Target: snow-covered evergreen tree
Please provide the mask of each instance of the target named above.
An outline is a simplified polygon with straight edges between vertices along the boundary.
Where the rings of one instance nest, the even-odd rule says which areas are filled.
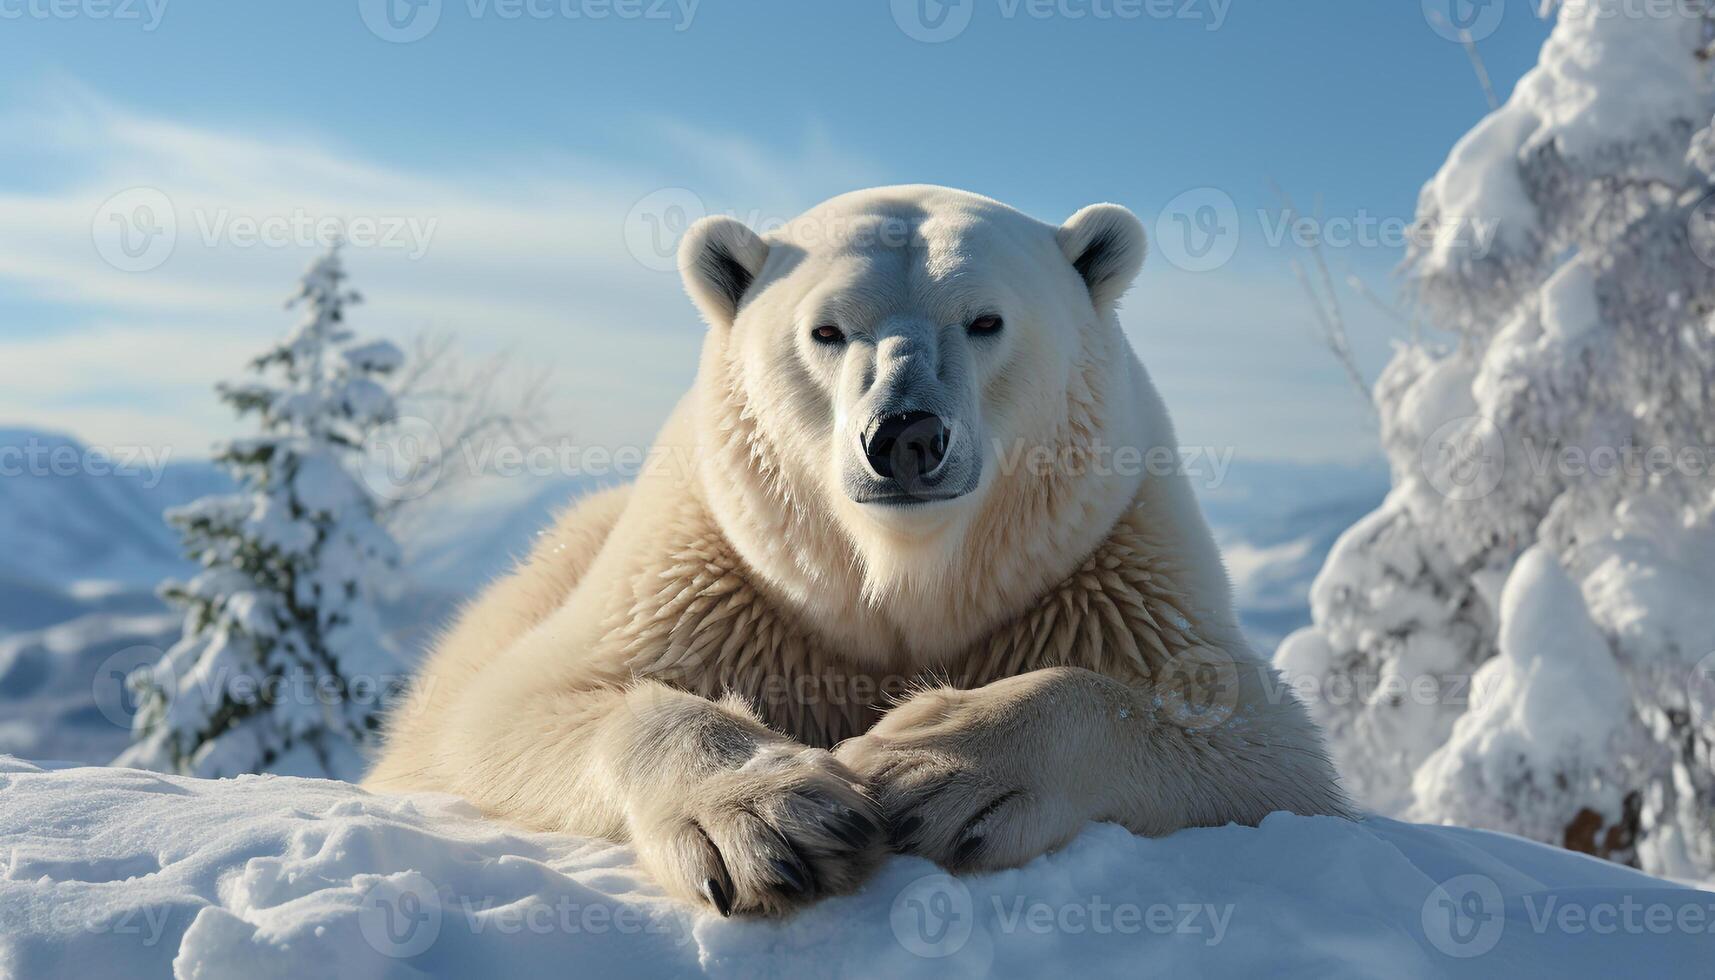
[[[1338,542],[1312,591],[1314,625],[1288,638],[1276,658],[1325,724],[1349,788],[1369,806],[1414,817],[1508,830],[1673,875],[1708,878],[1715,867],[1715,473],[1715,177],[1710,11],[1703,0],[1661,5],[1588,0],[1563,5],[1539,61],[1508,100],[1462,140],[1419,199],[1419,230],[1404,269],[1424,313],[1451,334],[1446,347],[1403,346],[1375,386],[1394,486],[1388,500]],[[1488,249],[1459,227],[1496,221],[1500,232]]]
[[[185,609],[184,637],[157,663],[129,679],[139,697],[132,745],[119,763],[212,777],[262,771],[353,779],[364,769],[360,748],[373,737],[381,711],[402,682],[401,667],[381,634],[374,605],[377,590],[398,566],[398,548],[378,521],[380,508],[357,472],[365,439],[395,416],[394,399],[380,380],[402,365],[402,353],[388,341],[359,342],[345,322],[346,309],[359,299],[347,286],[337,246],[311,264],[289,306],[302,309],[302,319],[279,343],[251,363],[257,377],[218,386],[219,396],[243,415],[257,418],[261,433],[221,446],[216,457],[238,478],[238,493],[204,498],[168,514],[203,571],[188,582],[167,584],[162,595]]]

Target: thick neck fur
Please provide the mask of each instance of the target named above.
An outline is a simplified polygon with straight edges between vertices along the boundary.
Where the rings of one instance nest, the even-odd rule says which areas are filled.
[[[1039,431],[998,449],[1004,458],[988,461],[994,472],[981,503],[957,524],[926,542],[899,534],[884,547],[864,547],[835,516],[819,487],[801,486],[778,463],[782,452],[746,412],[739,372],[718,340],[705,349],[698,425],[700,493],[756,585],[830,649],[853,662],[889,669],[951,667],[950,661],[1071,576],[1108,536],[1139,492],[1142,476],[1089,475],[1057,465],[1035,472],[1024,467],[1020,453],[1045,446],[1055,459],[1086,459],[1100,447],[1171,445],[1171,434],[1135,432],[1143,415],[1137,392],[1149,384],[1111,314],[1097,329],[1086,331],[1084,349],[1066,378],[1064,414]]]

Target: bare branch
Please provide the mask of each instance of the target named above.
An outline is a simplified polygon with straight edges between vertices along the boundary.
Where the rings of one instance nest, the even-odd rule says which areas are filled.
[[[1319,233],[1306,248],[1315,264],[1321,290],[1313,283],[1303,264],[1295,259],[1290,263],[1293,272],[1306,294],[1320,329],[1319,339],[1329,350],[1373,414],[1376,410],[1372,392],[1356,362],[1334,281],[1326,260]],[[1298,212],[1292,198],[1271,179],[1271,186],[1282,201],[1287,224],[1297,221]]]
[[[1485,94],[1491,112],[1501,107],[1485,63],[1477,49],[1476,45],[1468,30],[1461,29],[1460,34],[1461,42],[1472,64],[1473,69]]]
[[[471,362],[461,357],[455,334],[427,332],[414,339],[406,368],[396,380],[394,392],[403,426],[426,427],[423,431],[397,431],[394,478],[406,490],[388,511],[389,523],[407,523],[411,514],[422,510],[423,502],[481,475],[476,461],[486,459],[495,445],[543,444],[563,437],[550,427],[551,371],[522,367],[508,351]]]

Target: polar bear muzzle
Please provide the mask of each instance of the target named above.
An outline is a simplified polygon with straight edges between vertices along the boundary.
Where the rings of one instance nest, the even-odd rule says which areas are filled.
[[[908,491],[922,487],[937,476],[945,465],[951,432],[946,422],[934,414],[922,410],[883,416],[876,419],[862,439],[862,448],[872,474],[883,480],[892,480]]]
[[[961,438],[959,425],[932,412],[919,409],[878,413],[859,435],[856,455],[863,459],[863,468],[852,467],[845,482],[848,495],[856,503],[883,506],[907,506],[950,500],[966,495],[977,486],[982,460],[971,449],[971,438]]]

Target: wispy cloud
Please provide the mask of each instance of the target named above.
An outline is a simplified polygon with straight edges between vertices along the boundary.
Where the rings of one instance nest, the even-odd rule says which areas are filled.
[[[364,328],[400,339],[425,328],[454,331],[474,350],[512,349],[553,366],[568,427],[604,444],[645,442],[691,376],[702,328],[659,256],[641,255],[627,224],[663,217],[637,214],[637,205],[665,187],[686,187],[706,209],[789,215],[829,193],[875,180],[858,155],[839,152],[825,132],[812,128],[800,146],[783,150],[701,132],[687,123],[659,119],[649,126],[638,153],[683,164],[513,156],[476,172],[378,163],[332,145],[318,135],[268,126],[241,133],[138,113],[71,82],[54,101],[0,117],[0,131],[13,135],[7,168],[60,176],[0,196],[8,227],[0,237],[0,307],[51,304],[76,314],[51,337],[0,335],[0,422],[68,427],[98,442],[192,442],[197,453],[227,428],[207,389],[290,323],[278,306],[324,233],[338,221],[354,244],[347,261],[368,302],[359,313]],[[127,257],[107,222],[130,223],[138,202],[153,206],[133,229],[138,243],[170,226],[171,251]],[[96,396],[110,387],[155,391],[132,411],[114,413]]]
[[[361,328],[402,340],[424,330],[451,331],[476,355],[510,349],[532,365],[551,366],[561,428],[591,445],[644,445],[692,378],[702,328],[670,268],[674,235],[697,210],[728,212],[759,223],[782,221],[830,194],[899,177],[812,121],[782,145],[766,145],[675,118],[644,118],[628,146],[606,148],[606,156],[498,148],[479,164],[376,160],[295,123],[257,122],[243,130],[147,115],[62,77],[49,87],[58,97],[0,116],[0,285],[0,424],[62,428],[97,443],[166,445],[182,456],[199,455],[236,426],[209,391],[291,323],[279,305],[317,246],[303,239],[337,218],[373,240],[348,252],[348,266],[368,301],[356,314]],[[1255,455],[1360,456],[1375,440],[1324,353],[1293,324],[1310,316],[1285,269],[1234,266],[1201,276],[1182,273],[1156,255],[1125,306],[1124,321],[1187,438]],[[134,217],[138,201],[152,204],[174,223],[171,251],[116,257],[114,231]]]

